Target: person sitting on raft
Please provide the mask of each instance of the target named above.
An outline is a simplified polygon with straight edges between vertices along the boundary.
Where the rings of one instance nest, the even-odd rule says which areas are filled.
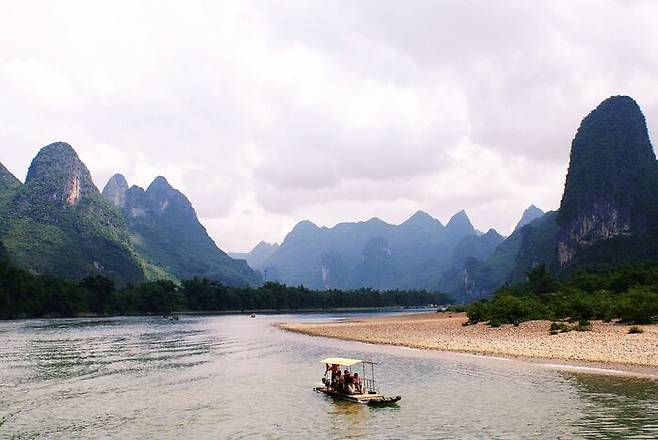
[[[363,394],[363,391],[361,379],[356,371],[352,377],[352,384],[354,389],[354,393],[361,394]]]
[[[349,371],[348,370],[344,370],[343,375],[343,392],[347,394],[353,394],[353,382],[352,377]]]
[[[344,385],[344,379],[342,375],[340,370],[337,370],[335,378],[335,382],[333,382],[332,387],[335,391],[342,392]]]

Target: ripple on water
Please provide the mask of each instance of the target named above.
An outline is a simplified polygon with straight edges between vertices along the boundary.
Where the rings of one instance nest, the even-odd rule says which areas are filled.
[[[511,362],[434,356],[421,352],[310,337],[282,332],[269,326],[277,318],[261,317],[255,320],[226,316],[185,318],[173,323],[157,318],[122,318],[102,320],[47,320],[0,323],[3,344],[0,348],[0,418],[10,417],[0,429],[0,436],[72,438],[365,438],[595,438],[607,437],[658,438],[657,383],[647,381],[557,372]],[[382,364],[378,375],[387,390],[404,395],[398,408],[374,409],[336,401],[311,392],[323,370],[316,360],[337,353],[374,360]]]

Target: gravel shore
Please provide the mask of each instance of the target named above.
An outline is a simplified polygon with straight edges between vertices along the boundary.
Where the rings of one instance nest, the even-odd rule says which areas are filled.
[[[581,332],[573,331],[550,336],[550,321],[537,321],[525,322],[518,326],[508,325],[492,328],[482,324],[463,326],[467,319],[463,313],[444,312],[353,319],[337,322],[313,324],[285,323],[277,325],[282,329],[314,336],[320,336],[371,343],[396,345],[422,349],[430,349],[492,355],[549,359],[564,361],[577,361],[626,366],[658,367],[658,324],[640,326],[645,331],[640,334],[627,334],[630,326],[592,321],[592,331]]]

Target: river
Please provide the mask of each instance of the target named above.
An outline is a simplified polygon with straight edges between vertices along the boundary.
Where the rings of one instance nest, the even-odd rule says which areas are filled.
[[[156,317],[132,317],[105,319],[28,320],[0,322],[0,434],[0,438],[169,439],[289,439],[580,438],[658,438],[658,383],[650,380],[566,372],[521,362],[447,353],[429,352],[312,337],[284,332],[272,326],[275,322],[336,319],[348,315],[298,315],[218,316],[184,317],[175,322]],[[325,368],[317,361],[331,355],[369,359],[378,362],[377,378],[384,393],[404,397],[397,408],[374,408],[337,401],[313,392]]]

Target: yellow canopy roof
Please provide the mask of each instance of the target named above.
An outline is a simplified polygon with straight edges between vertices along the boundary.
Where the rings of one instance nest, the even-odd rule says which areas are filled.
[[[320,361],[321,363],[328,364],[335,364],[345,366],[350,366],[363,362],[362,360],[353,359],[347,358],[341,358],[335,357],[337,358],[327,358]]]

